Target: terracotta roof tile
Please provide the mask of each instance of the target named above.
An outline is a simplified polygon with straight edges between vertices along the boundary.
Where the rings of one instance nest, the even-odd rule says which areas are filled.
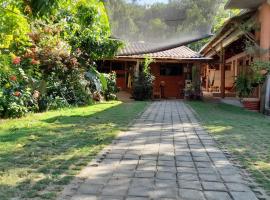
[[[206,59],[201,54],[196,52],[185,46],[182,46],[167,50],[154,52],[154,46],[152,45],[147,44],[143,43],[133,43],[128,45],[123,49],[121,50],[117,56],[119,58],[123,57],[128,58],[139,58],[150,57],[154,59]],[[142,54],[138,53],[152,49],[153,53]]]

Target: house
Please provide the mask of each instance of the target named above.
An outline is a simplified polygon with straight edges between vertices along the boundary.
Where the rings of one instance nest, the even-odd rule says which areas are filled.
[[[269,51],[270,47],[270,1],[262,0],[229,0],[226,6],[226,9],[243,9],[239,15],[229,19],[213,38],[212,38],[210,42],[205,45],[200,52],[205,57],[211,57],[212,61],[206,64],[202,69],[202,73],[204,81],[203,87],[205,92],[209,92],[214,96],[223,98],[228,97],[237,97],[235,86],[235,81],[241,74],[251,72],[251,67],[250,67],[254,60],[269,61],[270,57]],[[263,109],[269,107],[269,91],[265,89],[266,87],[259,85],[249,97],[257,98],[261,103],[261,108]],[[253,53],[248,50],[250,44],[254,44]]]
[[[191,84],[192,78],[192,69],[201,67],[202,63],[207,63],[209,59],[185,46],[181,46],[176,48],[166,49],[157,49],[150,44],[138,42],[140,43],[130,43],[123,49],[113,59],[109,59],[99,62],[99,71],[104,72],[108,72],[115,71],[117,75],[117,85],[120,89],[131,93],[133,79],[140,70],[142,61],[147,57],[153,59],[153,61],[150,65],[151,72],[155,77],[153,88],[153,96],[157,98],[173,98],[180,99],[184,98],[184,88],[189,84]],[[146,54],[142,52],[151,52]]]

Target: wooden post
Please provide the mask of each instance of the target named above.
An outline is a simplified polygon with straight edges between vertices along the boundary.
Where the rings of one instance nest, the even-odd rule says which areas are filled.
[[[128,76],[127,71],[127,62],[126,60],[124,65],[125,77],[125,90],[127,87],[127,81],[128,83],[127,78],[128,80],[127,74]]]
[[[135,74],[134,72],[135,77],[138,77],[139,75],[139,69],[140,63],[138,59],[136,62],[135,70]]]
[[[259,19],[261,24],[260,39],[260,46],[262,50],[261,55],[261,59],[265,61],[269,61],[269,57],[270,39],[270,20],[269,22],[270,14],[270,6],[266,1],[261,7],[259,13]]]
[[[221,92],[221,98],[225,98],[225,51],[223,47],[223,45],[221,42],[220,60],[220,64],[221,78],[221,84],[220,88]]]
[[[207,64],[206,67],[206,91],[209,92],[209,64]]]
[[[269,61],[270,59],[269,53],[270,45],[270,20],[269,22],[270,14],[270,6],[269,1],[267,2],[265,2],[261,7],[259,11],[259,20],[261,25],[260,34],[260,44],[261,52],[260,59],[264,61]],[[261,103],[261,112],[263,112],[269,108],[269,104],[267,108],[265,101],[266,102],[269,101],[269,95],[267,98],[267,89],[269,85],[265,87],[267,88],[260,88],[262,93],[258,93],[260,94],[259,96]],[[265,84],[269,83],[270,81],[267,81]]]

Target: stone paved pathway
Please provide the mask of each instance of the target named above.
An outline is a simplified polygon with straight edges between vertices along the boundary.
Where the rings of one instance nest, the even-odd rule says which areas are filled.
[[[128,131],[118,137],[114,145],[111,146],[102,162],[97,166],[93,163],[84,169],[77,179],[66,187],[59,199],[72,200],[93,200],[97,199],[120,200],[135,200],[162,199],[172,200],[176,199],[185,200],[256,200],[257,198],[244,181],[238,171],[227,159],[221,150],[217,148],[215,143],[205,131],[198,123],[190,109],[182,101],[163,101],[152,103],[148,108]]]

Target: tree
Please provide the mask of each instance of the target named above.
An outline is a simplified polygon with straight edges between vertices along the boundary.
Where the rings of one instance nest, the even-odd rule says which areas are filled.
[[[20,0],[16,1],[10,0],[0,0],[0,31],[0,43],[2,51],[0,53],[0,116],[19,117],[30,111],[44,111],[50,107],[55,108],[63,107],[69,105],[84,105],[90,102],[93,98],[93,94],[91,82],[87,80],[85,75],[87,71],[94,70],[94,65],[96,60],[113,56],[121,44],[114,40],[110,39],[110,29],[105,9],[102,2],[98,0]],[[103,76],[97,75],[96,79],[104,80]]]
[[[121,0],[108,0],[107,7],[112,27],[112,31],[115,36],[130,41],[142,41],[164,43],[172,43],[182,37],[189,37],[193,35],[204,35],[210,31],[210,26],[219,4],[219,0],[170,0],[168,3],[164,2],[154,2],[148,3],[145,1],[137,3]]]
[[[14,45],[18,47],[19,45],[23,45],[23,43],[27,41],[28,37],[27,38],[27,33],[30,32],[30,27],[28,23],[28,20],[24,17],[22,12],[16,7],[11,6],[13,5],[6,4],[4,8],[2,3],[0,3],[0,49],[8,49],[12,47],[12,45]]]
[[[237,15],[240,11],[238,10],[225,10],[224,8],[227,1],[228,0],[221,0],[217,9],[217,11],[215,15],[214,14],[214,18],[211,31],[214,34],[220,29],[227,20],[233,16]],[[209,42],[210,38],[208,38],[203,40],[202,40],[189,45],[190,48],[196,51],[199,51],[205,44]]]
[[[80,50],[80,60],[86,64],[84,61],[94,61],[99,59],[106,58],[114,56],[118,49],[121,45],[121,43],[117,41],[110,38],[111,33],[109,23],[103,3],[95,0],[91,0],[86,3],[86,1],[79,1],[71,11],[67,25],[68,29],[66,30],[68,34],[67,38],[70,43],[72,47],[73,51]]]

